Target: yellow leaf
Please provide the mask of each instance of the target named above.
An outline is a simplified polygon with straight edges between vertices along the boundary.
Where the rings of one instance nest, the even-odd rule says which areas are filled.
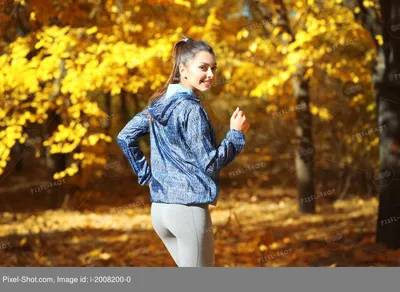
[[[314,115],[318,114],[319,110],[318,107],[317,107],[313,105],[311,105],[311,110],[310,110],[313,115]]]
[[[267,106],[266,110],[268,113],[271,112],[275,112],[279,109],[278,108],[276,105],[272,104],[271,104]]]
[[[36,17],[35,12],[31,12],[30,15],[30,21],[36,21]]]
[[[20,246],[24,246],[26,244],[27,240],[28,239],[24,238],[20,240],[19,244]]]
[[[86,33],[90,35],[96,33],[98,29],[97,28],[96,26],[95,26],[91,28],[86,31]]]
[[[66,172],[69,176],[73,176],[76,172],[75,169],[71,168],[68,168],[65,170]]]
[[[377,146],[379,143],[379,137],[375,137],[373,141],[372,141],[370,145],[373,146]]]
[[[99,256],[101,253],[101,249],[96,249],[92,250],[89,254],[89,256],[94,257]]]
[[[249,48],[249,49],[251,52],[255,52],[256,51],[258,46],[257,43],[255,43],[251,44],[251,46]]]
[[[272,249],[277,249],[278,248],[278,244],[275,242],[271,244],[270,247]]]
[[[332,116],[331,114],[330,116],[328,109],[324,108],[320,108],[318,111],[319,117],[323,120],[328,120],[333,117]]]
[[[103,253],[99,255],[100,258],[104,260],[107,260],[111,258],[111,255],[108,253]]]
[[[376,37],[375,37],[378,42],[379,45],[383,45],[384,41],[383,43],[383,39],[382,35],[376,35]]]
[[[370,112],[375,110],[375,103],[370,104],[367,108],[367,111]]]
[[[88,137],[88,141],[90,146],[91,146],[95,145],[98,140],[98,137],[97,137],[93,135],[92,135]]]

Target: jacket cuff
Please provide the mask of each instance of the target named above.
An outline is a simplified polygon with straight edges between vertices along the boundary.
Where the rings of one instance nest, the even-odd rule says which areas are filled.
[[[227,134],[227,139],[228,137],[229,141],[233,143],[235,147],[237,152],[240,152],[243,148],[246,142],[245,136],[241,131],[234,129],[230,129]]]

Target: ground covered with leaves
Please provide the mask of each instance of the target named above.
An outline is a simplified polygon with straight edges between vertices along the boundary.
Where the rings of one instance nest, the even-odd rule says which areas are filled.
[[[400,250],[394,251],[374,243],[377,220],[378,201],[376,197],[363,198],[355,195],[347,195],[344,199],[331,201],[324,197],[316,198],[317,213],[313,215],[303,215],[298,212],[295,187],[269,187],[257,180],[249,180],[245,183],[235,185],[240,179],[222,180],[220,197],[217,206],[210,206],[215,242],[215,267],[261,267],[276,266],[313,267],[366,266],[400,266]],[[152,227],[150,213],[149,190],[144,187],[128,191],[123,183],[115,183],[115,178],[100,179],[87,190],[75,192],[68,203],[64,193],[59,208],[48,209],[42,208],[40,196],[43,192],[32,194],[28,191],[17,190],[13,193],[0,191],[2,206],[8,206],[9,210],[0,214],[0,262],[2,266],[93,266],[172,267],[176,265]],[[125,171],[118,179],[132,179],[132,173]],[[54,189],[56,194],[63,193],[67,185],[61,185]]]

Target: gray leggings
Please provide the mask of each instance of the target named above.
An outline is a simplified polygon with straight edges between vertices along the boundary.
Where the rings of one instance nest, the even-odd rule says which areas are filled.
[[[207,204],[189,205],[177,204],[157,203],[153,202],[151,206],[151,215],[153,228],[161,239],[176,263],[178,267],[214,267],[214,239],[212,223],[210,213]]]

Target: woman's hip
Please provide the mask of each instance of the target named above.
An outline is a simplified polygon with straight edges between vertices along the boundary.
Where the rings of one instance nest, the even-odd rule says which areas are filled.
[[[161,221],[165,227],[175,234],[181,234],[197,232],[197,233],[212,232],[212,223],[208,204],[185,205],[181,204],[177,204],[157,203],[153,202],[151,208],[151,216],[153,220]]]

